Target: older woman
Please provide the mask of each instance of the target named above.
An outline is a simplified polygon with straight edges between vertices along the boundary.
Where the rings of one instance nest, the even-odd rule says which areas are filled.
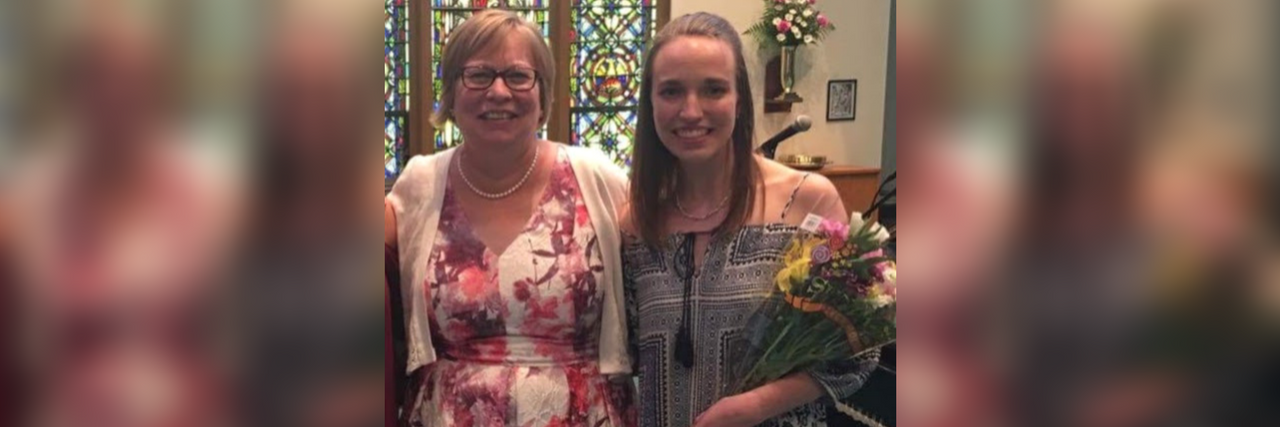
[[[733,396],[736,359],[747,346],[744,327],[782,267],[781,253],[808,213],[845,222],[849,219],[833,185],[820,175],[803,174],[753,154],[754,107],[739,33],[725,19],[704,12],[673,19],[656,37],[644,65],[628,224],[629,239],[624,250],[625,275],[636,316],[641,401],[641,426],[652,427],[780,425],[825,426],[827,411],[818,398],[845,399],[859,389],[874,366],[874,358],[839,366],[821,366]]]
[[[625,200],[625,176],[600,154],[539,139],[536,131],[548,119],[554,70],[550,51],[538,29],[510,12],[489,10],[475,15],[454,30],[444,51],[442,103],[433,120],[439,125],[451,120],[460,129],[465,142],[459,148],[412,160],[387,198],[386,221],[395,224],[386,235],[387,244],[397,249],[408,334],[408,371],[419,373],[418,396],[407,405],[411,420],[430,426],[476,425],[571,426],[632,425],[630,382],[623,380],[629,372],[616,212]]]

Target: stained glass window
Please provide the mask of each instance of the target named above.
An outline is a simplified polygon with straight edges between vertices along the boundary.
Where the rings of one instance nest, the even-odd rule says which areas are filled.
[[[409,100],[409,51],[407,47],[409,27],[407,0],[384,0],[385,19],[384,26],[384,178],[389,180],[397,177],[406,159],[406,144],[408,140]]]
[[[557,57],[557,68],[570,84],[568,88],[558,85],[554,108],[567,108],[569,122],[555,124],[568,132],[568,143],[596,148],[606,153],[620,165],[628,165],[634,137],[643,53],[656,28],[658,0],[384,0],[386,15],[384,34],[385,122],[384,148],[385,176],[390,181],[396,177],[405,160],[410,120],[428,120],[427,112],[410,112],[410,54],[409,1],[429,8],[420,27],[429,31],[416,37],[431,44],[417,51],[424,55],[423,69],[429,67],[430,75],[419,76],[419,86],[433,88],[431,106],[438,108],[442,87],[442,49],[452,30],[478,11],[488,8],[500,8],[513,11],[542,29],[545,38],[552,43],[552,19],[567,19],[570,23],[559,25],[570,33],[556,36],[568,42],[569,58]],[[441,128],[425,127],[435,131],[425,142],[437,150],[449,148],[461,143],[462,136],[455,126],[447,124]],[[567,6],[557,8],[553,17],[551,1],[565,1]]]
[[[432,43],[431,52],[433,76],[432,82],[435,96],[434,105],[438,110],[442,88],[443,71],[440,62],[443,56],[442,49],[453,29],[459,25],[476,12],[488,8],[500,8],[513,11],[525,19],[538,25],[549,42],[550,36],[549,10],[545,0],[433,0],[431,19],[432,31],[431,37]],[[460,143],[462,139],[461,132],[450,123],[435,130],[435,146],[437,150],[453,147]]]
[[[571,71],[570,94],[571,144],[597,148],[606,153],[620,165],[629,166],[637,115],[642,61],[645,47],[656,29],[656,0],[573,0],[571,16],[574,27],[571,37]]]

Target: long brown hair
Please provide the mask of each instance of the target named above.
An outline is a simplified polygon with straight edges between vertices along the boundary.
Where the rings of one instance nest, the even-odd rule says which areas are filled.
[[[642,240],[652,247],[661,247],[663,234],[669,231],[663,229],[663,213],[676,195],[677,159],[662,143],[656,127],[652,98],[654,70],[654,60],[663,47],[679,37],[688,36],[708,37],[728,43],[733,53],[735,65],[735,89],[738,99],[736,108],[737,120],[731,136],[730,157],[732,161],[731,193],[727,208],[727,216],[720,228],[720,232],[735,232],[747,222],[755,204],[761,173],[753,157],[754,135],[754,104],[740,37],[730,23],[720,16],[702,12],[682,16],[668,23],[655,37],[644,59],[635,146],[632,162],[630,200],[632,222]]]

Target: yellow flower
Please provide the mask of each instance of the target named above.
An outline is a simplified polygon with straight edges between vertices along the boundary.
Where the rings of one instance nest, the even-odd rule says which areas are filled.
[[[811,256],[813,249],[824,243],[824,239],[814,236],[808,236],[801,238],[797,238],[790,243],[785,251],[783,259],[783,268],[776,274],[775,281],[776,286],[785,293],[789,293],[793,287],[802,283],[808,277],[811,266]]]
[[[803,283],[808,274],[810,260],[806,257],[796,260],[796,262],[786,264],[778,273],[775,279],[775,282],[779,290],[789,294],[794,286]]]
[[[808,277],[810,261],[808,257],[803,258],[797,263],[791,266],[791,280],[793,284],[798,284],[803,282]]]
[[[798,241],[792,241],[787,248],[784,255],[783,262],[785,266],[790,266],[806,255],[802,242]]]
[[[778,289],[786,294],[790,294],[791,290],[791,276],[790,267],[785,267],[780,269],[775,278],[775,283]]]

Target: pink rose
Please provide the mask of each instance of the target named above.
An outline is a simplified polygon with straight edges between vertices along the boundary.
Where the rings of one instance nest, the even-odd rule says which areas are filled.
[[[850,230],[848,225],[837,221],[824,220],[819,227],[819,233],[828,238],[828,241],[833,251],[839,251],[844,247]]]
[[[783,20],[778,22],[777,26],[777,30],[781,33],[785,33],[791,29],[791,25],[787,20]]]
[[[817,22],[819,26],[824,27],[828,26],[829,25],[829,21],[827,17],[825,15],[819,14],[816,19]]]
[[[808,3],[812,5],[815,4],[816,4],[816,0],[808,0]]]
[[[850,226],[842,222],[827,219],[822,221],[819,226],[819,231],[823,234],[829,236],[847,237],[850,231]]]

